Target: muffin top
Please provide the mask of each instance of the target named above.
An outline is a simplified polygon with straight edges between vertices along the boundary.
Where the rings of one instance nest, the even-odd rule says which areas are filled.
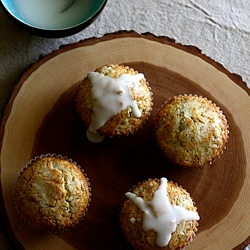
[[[73,163],[65,159],[52,156],[37,159],[22,171],[16,183],[14,191],[14,200],[17,210],[28,223],[37,228],[52,231],[60,231],[71,228],[73,226],[80,220],[84,213],[88,204],[90,194],[89,191],[89,184],[82,171]]]
[[[194,236],[197,229],[197,224],[196,220],[199,220],[199,216],[192,200],[192,199],[187,191],[164,178],[159,179],[150,179],[139,184],[130,192],[126,193],[127,198],[124,203],[121,211],[120,218],[121,226],[128,241],[137,249],[180,249],[187,245]]]
[[[96,69],[95,72],[90,72],[80,85],[77,94],[76,106],[79,114],[84,123],[88,126],[91,132],[110,137],[116,136],[127,135],[132,133],[140,127],[150,113],[152,104],[152,94],[143,74],[138,72],[133,69],[122,65],[108,64]]]
[[[188,167],[197,166],[203,166],[222,154],[223,151],[228,140],[228,125],[227,120],[223,113],[215,104],[203,97],[194,96],[180,95],[169,100],[166,104],[162,106],[157,115],[155,121],[155,133],[158,144],[166,156],[172,161],[177,164]]]

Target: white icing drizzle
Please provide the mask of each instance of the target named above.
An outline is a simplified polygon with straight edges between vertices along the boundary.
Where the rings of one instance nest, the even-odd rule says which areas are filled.
[[[156,244],[162,247],[167,245],[171,238],[171,234],[176,230],[177,225],[183,220],[199,220],[199,216],[197,212],[190,211],[181,206],[171,205],[168,198],[167,193],[167,178],[161,178],[160,187],[154,192],[153,199],[149,202],[145,202],[141,197],[137,197],[134,193],[128,192],[125,195],[139,208],[144,212],[142,228],[146,231],[150,230],[154,230],[157,234],[156,239]],[[130,221],[133,223],[134,219]]]
[[[131,218],[130,221],[132,224],[135,224],[136,219],[135,218]]]
[[[97,143],[101,142],[104,138],[104,136],[97,134],[99,133],[94,133],[92,132],[88,129],[87,128],[86,135],[89,141],[93,143]]]
[[[117,78],[113,78],[109,77],[97,72],[88,72],[88,77],[91,82],[92,86],[92,94],[95,101],[93,109],[93,113],[91,118],[91,122],[89,128],[90,132],[96,133],[96,130],[103,126],[108,119],[130,106],[132,107],[132,111],[135,117],[140,117],[141,113],[135,100],[133,100],[129,89],[136,88],[137,84],[140,80],[144,78],[144,75],[140,73],[135,75],[123,74]]]

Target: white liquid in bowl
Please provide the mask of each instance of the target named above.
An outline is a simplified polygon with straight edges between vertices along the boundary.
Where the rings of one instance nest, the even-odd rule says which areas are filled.
[[[51,29],[60,29],[76,25],[83,20],[84,16],[88,13],[92,6],[93,0],[75,0],[72,5],[70,5],[68,9],[67,7],[71,2],[71,0],[15,0],[15,4],[17,9],[25,21],[37,27]]]

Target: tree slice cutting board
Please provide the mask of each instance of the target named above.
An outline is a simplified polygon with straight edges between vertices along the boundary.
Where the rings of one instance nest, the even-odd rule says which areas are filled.
[[[164,177],[184,187],[191,195],[196,203],[200,217],[198,233],[193,242],[188,246],[188,250],[207,249],[241,249],[250,243],[250,129],[250,104],[249,91],[239,76],[230,73],[220,65],[204,55],[198,49],[181,45],[166,37],[156,37],[150,34],[140,35],[134,32],[119,32],[99,38],[93,38],[74,44],[64,46],[48,55],[43,57],[24,72],[14,87],[8,103],[5,107],[0,131],[1,151],[1,213],[2,221],[7,229],[7,236],[14,249],[86,249],[132,249],[125,240],[119,226],[119,212],[125,193],[134,185],[149,178]],[[92,198],[88,212],[79,224],[67,232],[55,234],[39,231],[32,228],[20,219],[15,210],[12,199],[12,190],[14,182],[25,163],[36,156],[48,153],[54,153],[64,155],[80,164],[90,178]],[[154,97],[154,106],[150,117],[140,130],[126,138],[106,139],[98,144],[91,144],[85,137],[86,128],[80,120],[75,109],[76,89],[87,73],[107,63],[112,63],[128,65],[144,74],[151,87]],[[222,156],[211,165],[200,168],[184,168],[173,165],[159,152],[152,134],[153,119],[161,105],[170,98],[180,94],[194,94],[206,97],[216,103],[223,111],[228,119],[230,132],[228,145]]]

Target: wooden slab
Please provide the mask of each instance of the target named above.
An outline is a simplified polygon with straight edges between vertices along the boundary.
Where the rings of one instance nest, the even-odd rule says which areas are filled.
[[[183,46],[168,38],[154,36],[150,34],[139,35],[134,32],[119,32],[114,34],[109,34],[99,39],[93,38],[74,44],[65,46],[42,58],[23,73],[15,87],[4,111],[0,134],[1,148],[1,191],[2,197],[1,216],[8,233],[8,238],[14,249],[115,249],[132,249],[123,237],[119,227],[118,214],[125,192],[138,182],[151,178],[166,177],[184,187],[191,195],[196,203],[201,218],[197,236],[187,249],[191,250],[207,249],[241,249],[250,242],[250,215],[249,211],[250,191],[250,114],[249,110],[250,104],[249,91],[239,76],[230,73],[220,65],[204,55],[196,48]],[[38,231],[28,226],[19,218],[14,209],[11,194],[14,181],[25,163],[36,156],[45,153],[55,153],[65,155],[74,160],[84,168],[90,179],[92,190],[92,200],[87,214],[76,228],[61,234],[54,234]],[[85,137],[86,129],[77,115],[75,108],[76,88],[87,73],[106,63],[115,63],[128,65],[145,74],[154,94],[154,104],[151,117],[138,132],[126,138],[114,139],[105,139],[101,144],[92,144]],[[222,156],[211,165],[203,168],[187,169],[173,165],[158,151],[152,133],[152,122],[159,107],[169,98],[180,94],[197,94],[208,98],[221,107],[228,119],[230,128],[230,137],[227,148]]]

